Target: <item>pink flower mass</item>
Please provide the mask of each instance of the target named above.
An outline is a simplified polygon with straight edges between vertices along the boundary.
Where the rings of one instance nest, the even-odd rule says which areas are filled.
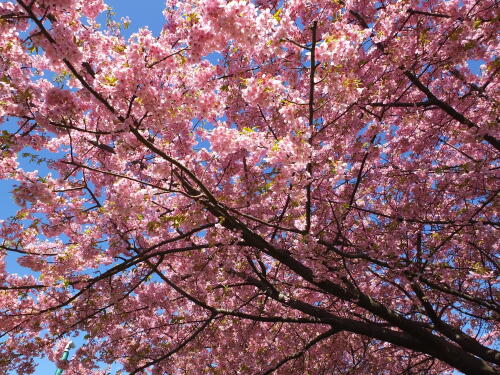
[[[19,212],[0,223],[0,374],[33,374],[37,358],[45,356],[68,375],[129,374],[209,374],[226,375],[446,374],[491,375],[500,373],[499,330],[499,216],[500,170],[498,1],[490,0],[308,0],[166,0],[164,11],[165,23],[158,36],[145,27],[125,38],[128,19],[114,20],[103,0],[4,0],[0,2],[0,178],[16,183],[12,193]],[[59,359],[70,338],[83,337],[68,361]],[[26,167],[26,154],[41,165],[41,173]],[[9,262],[17,262],[18,273],[10,272]]]

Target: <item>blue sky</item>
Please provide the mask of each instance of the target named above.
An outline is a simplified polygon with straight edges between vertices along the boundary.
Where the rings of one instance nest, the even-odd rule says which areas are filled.
[[[134,0],[106,0],[107,4],[111,6],[116,13],[116,18],[128,16],[132,22],[129,28],[125,33],[125,35],[135,32],[139,28],[147,26],[157,36],[161,30],[164,20],[162,12],[165,4],[164,0],[144,0],[140,1]]]

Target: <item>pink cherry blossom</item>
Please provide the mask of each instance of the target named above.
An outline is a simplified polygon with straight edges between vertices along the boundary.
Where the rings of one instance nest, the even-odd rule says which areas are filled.
[[[101,0],[9,0],[0,2],[0,179],[14,181],[12,196],[19,208],[17,214],[0,222],[0,373],[29,374],[35,371],[34,358],[44,356],[69,375],[104,375],[109,368],[119,368],[130,374],[454,374],[497,374],[500,370],[498,280],[499,179],[498,74],[498,4],[493,0],[322,1],[167,0],[164,8],[165,24],[158,36],[145,27],[125,38],[116,19],[100,29],[96,19],[108,6]],[[78,335],[85,337],[68,362],[59,360],[68,341]],[[20,273],[11,272],[14,260]]]

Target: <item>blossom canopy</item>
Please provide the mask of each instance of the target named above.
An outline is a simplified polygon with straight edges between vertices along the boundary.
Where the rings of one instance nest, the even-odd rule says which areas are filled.
[[[129,19],[116,20],[103,0],[6,0],[0,2],[0,178],[16,182],[12,194],[19,208],[16,214],[0,223],[0,373],[29,375],[35,371],[35,357],[47,356],[69,375],[100,375],[119,365],[118,374],[388,374],[496,374],[500,373],[498,281],[500,134],[498,125],[499,91],[498,2],[493,0],[315,0],[166,0],[163,30],[156,36],[146,27],[125,38]],[[70,362],[59,360],[69,339],[84,337]],[[15,259],[26,272],[10,273],[6,265]],[[43,165],[42,172],[30,170],[26,158]]]

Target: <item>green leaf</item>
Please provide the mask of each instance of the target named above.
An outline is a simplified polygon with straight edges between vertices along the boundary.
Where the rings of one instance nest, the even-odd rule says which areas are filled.
[[[116,86],[117,81],[118,83],[118,78],[114,77],[115,76],[106,75],[104,78],[106,84],[110,86]]]
[[[282,17],[280,16],[282,11],[282,8],[279,9],[274,13],[272,17],[279,23],[281,21]]]

